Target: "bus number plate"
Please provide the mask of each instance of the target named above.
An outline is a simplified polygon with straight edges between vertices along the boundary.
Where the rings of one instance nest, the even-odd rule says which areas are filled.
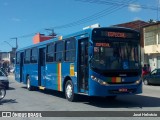
[[[127,92],[129,90],[125,88],[121,88],[120,87],[119,92]]]

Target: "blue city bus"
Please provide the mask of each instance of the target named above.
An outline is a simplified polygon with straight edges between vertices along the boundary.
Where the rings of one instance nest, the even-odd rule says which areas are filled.
[[[142,93],[141,69],[140,48],[140,33],[134,30],[126,28],[114,27],[99,27],[95,28],[89,28],[73,34],[44,41],[22,49],[17,50],[16,54],[15,77],[16,81],[26,84],[28,90],[32,90],[34,88],[38,88],[43,90],[48,89],[64,92],[67,100],[72,101],[76,100],[78,94],[81,94],[91,96],[98,96],[110,98],[114,98],[119,95],[131,95],[138,94]]]

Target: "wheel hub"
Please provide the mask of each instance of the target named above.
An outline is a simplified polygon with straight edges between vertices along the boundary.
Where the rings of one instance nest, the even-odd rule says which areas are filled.
[[[68,85],[66,89],[66,93],[68,98],[71,98],[72,94],[72,86],[70,85]]]

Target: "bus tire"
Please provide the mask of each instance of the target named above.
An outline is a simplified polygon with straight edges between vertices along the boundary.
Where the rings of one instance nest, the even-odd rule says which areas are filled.
[[[30,79],[29,75],[28,77],[27,75],[27,88],[30,92],[32,89]]]
[[[74,89],[73,84],[71,80],[68,80],[65,85],[65,95],[67,100],[71,102],[75,101],[76,99],[76,95],[74,93]]]

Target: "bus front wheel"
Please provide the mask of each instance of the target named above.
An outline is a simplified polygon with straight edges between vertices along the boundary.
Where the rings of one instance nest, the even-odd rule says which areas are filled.
[[[74,93],[74,89],[73,84],[71,80],[68,80],[65,85],[65,95],[67,100],[72,102],[75,101],[76,97],[76,95]]]

